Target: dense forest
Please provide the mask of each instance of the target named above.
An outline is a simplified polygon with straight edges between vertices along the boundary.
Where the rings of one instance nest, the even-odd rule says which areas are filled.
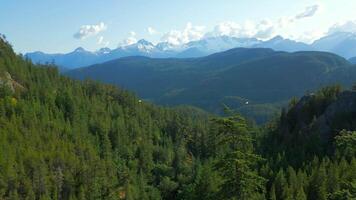
[[[53,65],[35,65],[21,56],[14,53],[9,43],[1,36],[0,44],[0,199],[42,199],[124,199],[128,200],[163,199],[172,200],[259,199],[280,200],[284,199],[339,200],[356,198],[356,131],[356,111],[352,103],[356,94],[351,91],[344,91],[338,86],[327,87],[300,100],[292,99],[288,107],[282,110],[280,116],[263,127],[257,127],[254,123],[231,111],[227,107],[225,117],[214,116],[193,107],[181,107],[169,108],[156,106],[141,100],[131,93],[115,86],[107,85],[88,80],[78,81],[60,75]]]
[[[84,80],[88,78],[120,86],[137,93],[140,97],[160,105],[192,105],[216,114],[223,114],[222,105],[226,105],[232,109],[255,121],[259,124],[263,124],[279,113],[281,108],[287,104],[290,98],[303,96],[308,91],[313,91],[329,85],[338,84],[348,88],[353,84],[353,80],[356,80],[356,67],[344,58],[334,54],[325,52],[315,52],[311,51],[290,53],[261,48],[236,48],[199,58],[169,58],[127,57],[106,62],[65,72],[65,74],[73,78]]]

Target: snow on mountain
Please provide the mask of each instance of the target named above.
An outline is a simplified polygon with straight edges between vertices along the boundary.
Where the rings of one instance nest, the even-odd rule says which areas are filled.
[[[295,52],[296,51],[307,51],[314,50],[309,45],[301,42],[297,42],[289,39],[286,39],[280,36],[277,36],[271,39],[252,46],[252,47],[257,48],[270,48],[279,51]]]
[[[218,37],[211,37],[202,39],[197,41],[193,41],[188,43],[184,45],[186,49],[191,48],[195,48],[209,52],[216,52],[238,47],[250,47],[261,42],[261,41],[258,40],[254,38],[238,38],[226,36],[222,36]]]
[[[57,65],[71,69],[104,62],[122,57],[133,56],[143,56],[160,58],[175,57],[185,58],[190,57],[199,57],[226,50],[239,47],[254,48],[270,48],[279,51],[295,52],[296,51],[309,51],[313,50],[320,51],[327,51],[335,53],[347,58],[352,57],[356,55],[356,34],[352,33],[338,32],[319,39],[310,45],[278,36],[266,41],[262,41],[255,38],[237,38],[228,36],[208,37],[196,41],[192,41],[181,45],[176,45],[166,42],[155,44],[143,39],[133,44],[125,46],[121,46],[115,49],[103,48],[93,52],[88,51],[81,47],[77,48],[72,52],[65,54],[48,54],[41,52],[35,52],[26,54],[26,57],[30,58],[33,62],[38,63],[55,62]]]

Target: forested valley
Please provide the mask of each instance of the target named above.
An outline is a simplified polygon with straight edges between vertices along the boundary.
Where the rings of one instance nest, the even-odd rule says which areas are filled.
[[[150,199],[183,200],[211,200],[220,199],[243,200],[258,199],[281,200],[287,199],[304,200],[337,200],[356,199],[356,107],[356,91],[344,91],[340,86],[330,86],[300,99],[291,99],[289,106],[280,111],[280,115],[265,125],[259,126],[227,108],[225,116],[215,116],[194,107],[179,106],[170,108],[153,105],[140,99],[130,92],[117,87],[88,80],[78,81],[60,75],[54,65],[36,65],[13,52],[11,45],[4,38],[0,38],[0,199],[9,200],[26,199],[30,200],[65,199],[111,199],[142,200]]]

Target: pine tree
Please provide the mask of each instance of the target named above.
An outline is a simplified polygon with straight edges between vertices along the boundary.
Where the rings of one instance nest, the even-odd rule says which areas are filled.
[[[275,189],[275,185],[273,184],[272,184],[269,194],[269,200],[277,200]]]
[[[229,152],[221,156],[215,167],[221,174],[224,179],[219,192],[222,199],[257,199],[262,197],[264,193],[264,184],[265,180],[260,176],[253,169],[257,162],[261,161],[261,158],[253,153],[253,147],[252,149],[251,139],[248,134],[248,128],[245,119],[239,116],[230,117],[219,119],[215,119],[214,122],[218,129],[220,140],[220,145],[230,148]]]
[[[302,186],[300,186],[296,193],[295,200],[307,200],[307,198],[305,194],[304,190]]]

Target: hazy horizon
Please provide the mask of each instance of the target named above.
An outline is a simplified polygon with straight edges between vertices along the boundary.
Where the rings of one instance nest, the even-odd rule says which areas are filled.
[[[70,52],[79,46],[92,51],[105,47],[113,48],[134,43],[141,39],[145,39],[154,43],[167,42],[176,45],[208,37],[223,35],[242,38],[254,38],[265,40],[272,38],[278,35],[298,41],[309,43],[331,32],[338,31],[356,32],[356,15],[352,12],[356,9],[356,5],[348,0],[307,1],[307,0],[288,2],[276,0],[266,2],[254,1],[211,1],[207,4],[203,1],[188,1],[170,2],[154,0],[149,2],[112,0],[103,2],[93,1],[80,2],[66,1],[57,2],[40,0],[30,2],[3,0],[0,7],[0,32],[6,35],[14,46],[16,52],[23,53],[38,51],[49,53],[61,53]],[[12,23],[6,23],[10,18]]]

